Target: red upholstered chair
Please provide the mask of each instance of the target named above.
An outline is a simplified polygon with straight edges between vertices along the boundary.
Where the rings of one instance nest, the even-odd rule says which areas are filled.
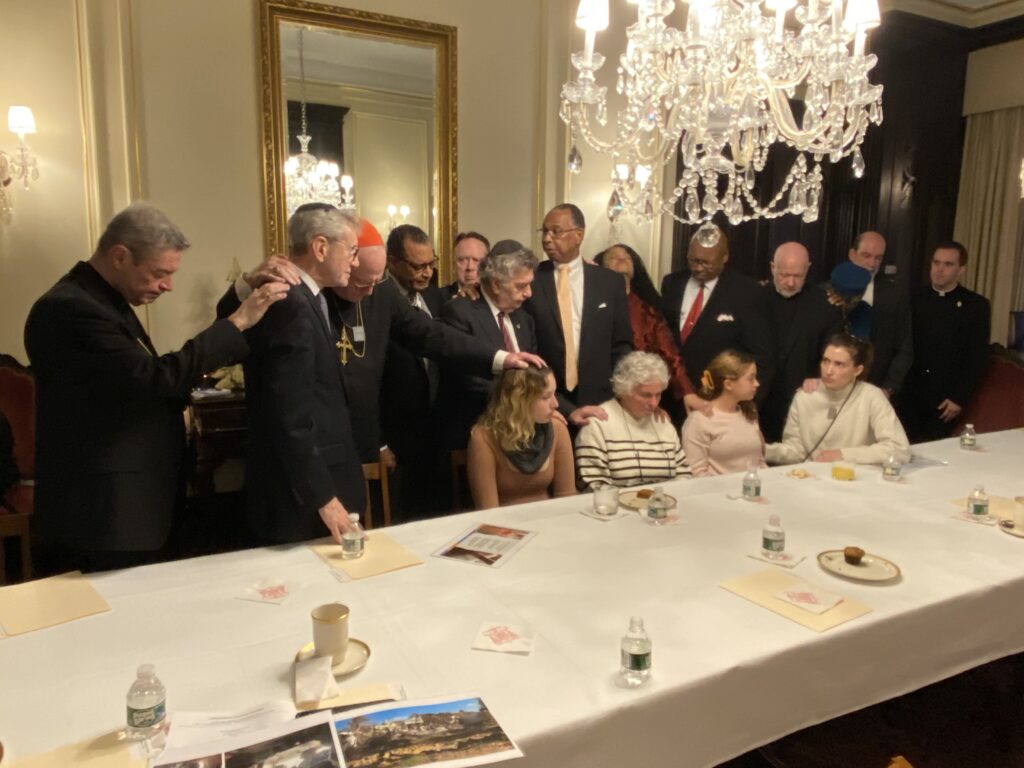
[[[0,585],[5,581],[5,570],[3,541],[4,537],[19,537],[21,546],[22,578],[28,580],[31,576],[31,569],[29,520],[33,507],[34,485],[35,426],[35,383],[30,371],[11,356],[0,354],[0,408],[10,423],[14,437],[14,456],[21,480],[6,492],[0,502]]]
[[[991,432],[1024,427],[1024,363],[1019,356],[1000,347],[990,355],[988,364],[977,390],[957,421],[953,434],[959,434],[964,424],[971,423],[979,433]]]

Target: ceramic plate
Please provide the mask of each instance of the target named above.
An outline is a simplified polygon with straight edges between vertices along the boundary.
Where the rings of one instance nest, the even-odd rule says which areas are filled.
[[[626,490],[619,493],[619,503],[623,506],[638,511],[646,510],[648,499],[638,497],[639,490]],[[668,494],[664,494],[664,498],[669,502],[669,508],[674,508],[677,503],[676,499],[672,496]]]
[[[1015,525],[1012,520],[1001,520],[998,525],[998,526],[1003,532],[1016,537],[1024,538],[1024,528]]]
[[[364,667],[372,653],[369,646],[364,642],[355,638],[350,638],[344,660],[331,668],[335,676],[341,676],[350,674]],[[314,643],[308,643],[300,649],[295,658],[296,662],[303,661],[312,657],[314,652]]]
[[[835,575],[857,581],[874,582],[884,582],[900,577],[901,573],[899,567],[890,561],[879,556],[865,553],[859,565],[848,564],[844,559],[843,550],[825,550],[817,556],[819,564],[823,569]]]

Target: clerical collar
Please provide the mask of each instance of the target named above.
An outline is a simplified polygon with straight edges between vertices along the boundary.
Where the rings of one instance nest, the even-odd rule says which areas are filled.
[[[932,289],[938,296],[943,297],[956,291],[959,286],[958,282],[952,289],[945,291],[939,289],[932,285]]]

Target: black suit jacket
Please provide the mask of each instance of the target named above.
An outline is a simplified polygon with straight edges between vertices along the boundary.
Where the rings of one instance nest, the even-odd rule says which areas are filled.
[[[841,309],[830,304],[823,289],[819,286],[808,284],[795,296],[788,298],[781,296],[770,280],[762,287],[778,335],[774,376],[761,409],[763,431],[768,442],[779,442],[793,396],[804,380],[820,377],[820,361],[826,340],[843,329],[843,318]]]
[[[600,404],[612,397],[611,376],[615,365],[620,358],[632,350],[632,332],[621,276],[601,267],[583,262],[584,283],[581,334],[577,352],[578,386],[574,392],[567,392],[565,385],[565,346],[559,311],[555,278],[555,262],[543,261],[538,265],[532,287],[532,295],[522,307],[534,319],[539,353],[555,373],[560,411],[566,416],[577,407]]]
[[[384,395],[392,435],[398,430],[404,398],[401,375],[395,370],[416,360],[419,364],[410,374],[421,388],[426,377],[421,375],[423,358],[448,361],[479,376],[488,373],[497,347],[454,331],[413,307],[392,279],[379,284],[372,295],[361,300],[361,312],[367,340],[363,358],[357,358],[351,353],[343,370],[346,388],[352,408],[352,422],[363,461],[376,461],[382,444],[381,427],[381,397],[386,374],[397,378],[388,380]],[[340,298],[336,300],[344,324],[351,330],[356,325],[356,306]],[[398,434],[399,452],[404,448],[403,435]],[[390,358],[391,368],[386,367]]]
[[[765,294],[754,280],[727,268],[722,273],[685,344],[679,346],[687,369],[696,384],[713,357],[727,349],[742,349],[755,357],[760,385],[756,401],[760,405],[767,395],[774,376],[776,337]],[[670,329],[679,343],[680,315],[684,292],[690,276],[689,270],[668,274],[662,281],[663,310]]]
[[[361,464],[354,442],[334,330],[328,327],[316,297],[304,283],[291,287],[286,297],[272,306],[260,324],[247,331],[251,353],[245,364],[246,404],[249,435],[246,477],[246,510],[251,529],[265,543],[285,543],[326,536],[327,530],[317,510],[336,496],[349,512],[360,512],[366,503]]]
[[[170,530],[178,494],[184,441],[183,409],[189,392],[204,373],[243,358],[249,349],[243,336],[228,320],[218,321],[174,353],[158,355],[127,302],[88,263],[80,262],[32,306],[25,328],[25,343],[37,382],[36,484],[33,529],[41,538],[77,551],[150,551],[162,548]]]
[[[874,347],[874,361],[868,378],[870,382],[881,388],[891,390],[894,394],[899,392],[913,362],[913,336],[911,307],[908,292],[902,284],[885,277],[877,277],[874,282],[875,287],[873,300],[871,340]]]
[[[485,408],[494,382],[492,371],[473,372],[453,359],[442,362],[441,389],[438,404],[442,429],[445,435],[445,447],[449,449],[462,449],[466,447],[470,429]],[[458,296],[443,306],[441,312],[442,321],[461,332],[472,336],[495,350],[504,348],[503,336],[485,298],[474,300]],[[537,353],[537,342],[533,319],[521,308],[508,313],[520,351]]]

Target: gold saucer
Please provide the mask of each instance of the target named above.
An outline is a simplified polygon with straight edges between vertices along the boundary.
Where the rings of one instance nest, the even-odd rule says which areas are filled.
[[[339,663],[332,666],[332,671],[335,676],[342,676],[351,674],[363,668],[367,663],[371,655],[371,651],[368,645],[364,642],[355,638],[349,638],[345,658]],[[295,657],[295,662],[304,661],[314,656],[314,644],[310,642],[303,646],[297,653]]]

